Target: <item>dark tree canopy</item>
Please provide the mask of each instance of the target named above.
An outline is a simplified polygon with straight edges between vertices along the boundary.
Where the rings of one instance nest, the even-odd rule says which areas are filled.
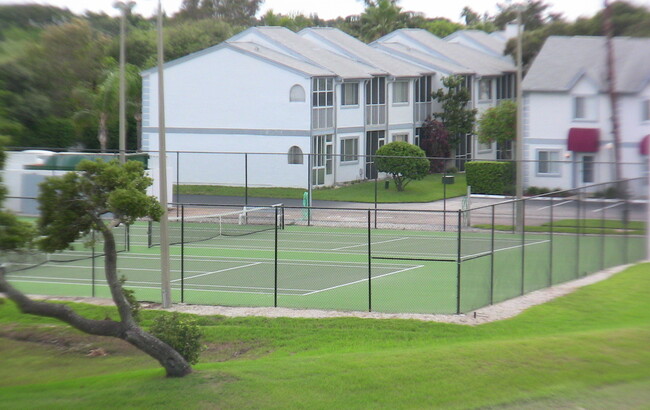
[[[442,112],[433,113],[433,118],[440,121],[449,134],[449,141],[453,146],[457,145],[461,136],[472,133],[474,126],[477,109],[471,109],[467,108],[470,97],[469,93],[463,85],[464,80],[461,76],[453,76],[443,77],[442,82],[445,88],[438,89],[433,95],[434,99],[441,104]]]

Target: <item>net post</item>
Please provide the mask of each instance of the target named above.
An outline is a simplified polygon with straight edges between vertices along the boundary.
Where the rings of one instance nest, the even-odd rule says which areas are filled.
[[[554,197],[550,195],[550,208],[549,213],[550,211],[549,235],[549,273],[548,286],[551,287],[553,283],[553,238],[554,238],[553,234],[554,226],[553,228],[554,216]]]
[[[96,258],[95,251],[95,231],[93,228],[92,233],[92,244],[91,257],[92,262],[91,265],[91,273],[92,277],[91,286],[91,291],[92,297],[95,297],[96,295],[95,285],[96,281],[96,272],[95,268],[96,264],[95,262]]]
[[[371,244],[371,211],[372,210],[368,209],[367,214],[367,224],[368,246],[368,311],[372,313],[372,266],[371,259],[372,261]]]
[[[456,310],[456,314],[461,314],[461,245],[462,241],[461,234],[461,210],[457,210],[457,215],[458,224],[457,247],[457,291]]]
[[[576,221],[577,219],[576,234],[576,256],[575,254],[576,265],[575,272],[576,278],[580,277],[580,240],[581,230],[582,204],[581,197],[582,193],[580,187],[577,190],[577,199],[578,203],[576,208],[577,216]]]
[[[153,237],[152,239],[153,231],[153,221],[151,220],[148,221],[147,232],[147,244],[148,248],[154,247],[153,246]]]
[[[523,296],[525,292],[525,216],[526,200],[522,199],[517,199],[517,202],[521,202],[516,207],[521,210],[521,245],[521,288],[520,291]]]
[[[181,267],[181,303],[184,303],[184,268],[185,256],[184,252],[185,248],[185,240],[184,236],[185,232],[185,209],[184,211],[185,206],[181,204],[181,245],[180,243],[181,249],[181,255],[180,259]]]
[[[274,307],[278,307],[278,207],[274,207],[275,213],[274,245]]]
[[[494,304],[494,270],[495,248],[495,205],[492,205],[491,208],[492,212],[491,217],[491,250],[490,271],[490,305]]]

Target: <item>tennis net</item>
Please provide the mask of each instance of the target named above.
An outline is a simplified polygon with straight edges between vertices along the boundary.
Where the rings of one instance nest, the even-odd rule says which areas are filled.
[[[279,229],[284,228],[284,208],[282,203],[268,206],[256,207],[245,207],[241,210],[220,213],[195,215],[196,211],[191,215],[185,215],[178,217],[172,217],[168,218],[169,238],[169,244],[174,245],[185,243],[192,243],[210,240],[222,236],[241,236],[275,229],[276,223]],[[150,222],[148,230],[148,247],[160,246],[160,223]],[[199,212],[209,210],[202,208]]]

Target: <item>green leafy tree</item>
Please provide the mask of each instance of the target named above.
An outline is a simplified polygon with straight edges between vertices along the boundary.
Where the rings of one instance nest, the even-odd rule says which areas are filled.
[[[478,138],[479,142],[486,143],[496,142],[502,144],[515,140],[516,136],[516,124],[517,104],[513,101],[505,101],[494,107],[487,109],[482,115],[479,121]]]
[[[402,13],[401,9],[397,4],[397,0],[379,0],[375,1],[366,1],[367,6],[360,18],[360,40],[367,42],[371,42],[397,29],[406,27],[405,21],[408,17],[406,14]]]
[[[455,23],[443,18],[438,18],[423,24],[422,27],[423,28],[435,35],[442,38],[447,36],[455,32],[464,28],[462,24]]]
[[[93,230],[98,231],[103,237],[105,260],[105,277],[121,320],[92,320],[78,314],[68,306],[32,300],[13,287],[4,276],[4,271],[0,268],[0,292],[4,292],[24,313],[56,318],[86,333],[123,339],[154,358],[165,368],[168,377],[183,377],[192,371],[187,361],[173,348],[140,328],[133,316],[132,308],[117,276],[117,255],[113,229],[122,224],[132,224],[137,218],[148,217],[158,221],[163,210],[156,199],[146,194],[146,188],[153,182],[146,175],[141,162],[129,161],[122,166],[116,161],[82,161],[75,172],[71,172],[59,177],[51,177],[41,184],[41,192],[39,196],[40,214],[38,221],[39,238],[36,242],[40,249],[49,253],[66,249]]]
[[[0,270],[2,263],[2,256],[3,252],[12,251],[27,248],[31,246],[31,242],[35,232],[31,224],[20,220],[12,213],[4,210],[2,205],[6,197],[7,192],[2,181],[2,175],[0,172]],[[0,135],[0,170],[4,169],[6,155],[4,147],[8,144],[10,138]]]
[[[430,160],[430,172],[437,173],[445,170],[446,158],[449,158],[450,152],[449,134],[440,121],[429,118],[422,124],[420,138],[420,147],[425,151],[426,155]]]
[[[403,191],[410,181],[423,179],[428,173],[430,164],[426,158],[425,153],[421,148],[403,141],[397,141],[385,145],[381,147],[376,151],[375,164],[378,171],[387,173],[391,175],[398,191]]]
[[[176,14],[179,19],[192,19],[197,20],[209,18],[222,20],[231,24],[242,25],[250,25],[264,0],[183,0],[180,11]]]
[[[432,94],[434,99],[441,104],[442,111],[432,114],[433,118],[440,121],[449,134],[449,140],[451,145],[455,147],[459,143],[460,137],[473,132],[477,110],[467,107],[470,100],[470,94],[463,85],[464,79],[460,76],[451,76],[441,78],[443,87]]]

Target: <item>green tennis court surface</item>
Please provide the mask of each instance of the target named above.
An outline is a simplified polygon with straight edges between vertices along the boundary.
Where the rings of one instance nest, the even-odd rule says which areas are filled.
[[[319,226],[289,226],[277,231],[273,229],[240,236],[222,236],[171,247],[172,296],[175,303],[281,307],[423,313],[452,313],[468,311],[531,291],[643,257],[643,237],[533,233],[518,234],[477,231],[452,232],[354,228]],[[35,294],[110,297],[103,275],[103,256],[86,259],[60,257],[65,263],[49,260],[34,268],[11,273],[9,279],[23,291]],[[151,235],[147,223],[138,223],[130,228],[130,250],[118,254],[118,274],[127,277],[127,287],[134,289],[139,300],[160,301],[160,263],[158,247],[150,247]],[[89,254],[88,250],[78,250],[71,253]]]

